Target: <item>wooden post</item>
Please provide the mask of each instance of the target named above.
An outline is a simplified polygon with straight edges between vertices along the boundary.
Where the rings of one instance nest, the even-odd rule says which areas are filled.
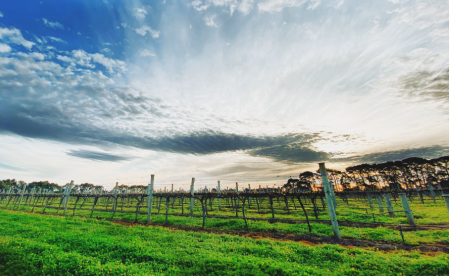
[[[236,182],[236,193],[238,193],[238,182]]]
[[[384,195],[387,207],[389,214],[391,217],[395,217],[395,214],[391,203],[390,196],[391,196],[390,193],[388,193],[384,194]]]
[[[251,207],[251,203],[252,205],[251,198],[251,197],[248,198],[249,210]],[[248,184],[249,193],[251,193],[251,186],[252,185]]]
[[[27,186],[27,185],[25,182],[23,185],[23,189],[22,189],[18,204],[18,206],[17,210],[21,209],[20,208],[21,203],[25,190]]]
[[[220,212],[221,204],[221,198],[218,198],[218,206]],[[220,181],[218,181],[218,194],[219,196],[221,191],[220,186]]]
[[[151,221],[152,202],[153,194],[154,180],[154,176],[152,173],[151,177],[151,181],[147,189],[147,194],[148,210],[148,214],[146,223],[149,224]]]
[[[382,204],[382,200],[380,195],[376,195],[377,200],[379,208],[380,213],[383,213],[384,211],[383,205]]]
[[[370,194],[368,194],[367,197],[367,199],[369,203],[370,208],[373,210],[374,207],[373,206],[372,198]]]
[[[171,191],[173,194],[173,182],[171,185]]]
[[[444,195],[446,194],[442,195],[445,201],[446,205],[446,206],[449,212],[449,195],[448,194]]]
[[[170,197],[166,197],[166,208],[165,223],[163,224],[167,224],[168,222],[169,205],[169,203]]]
[[[191,215],[193,215],[194,203],[194,188],[195,178],[192,178],[190,190],[191,195],[190,202],[190,209]]]
[[[114,202],[113,205],[113,213],[111,217],[111,221],[112,220],[115,214],[117,207],[117,194],[118,186],[118,182],[116,182],[116,185],[113,191]]]
[[[414,218],[412,213],[405,193],[399,193],[404,210],[407,217],[408,221],[409,224],[415,226],[415,223]]]
[[[428,182],[429,190],[430,190],[430,194],[432,198],[434,203],[436,204],[436,198],[435,198],[436,196],[434,190],[434,189],[431,182]]]
[[[71,189],[74,181],[72,179],[69,185],[66,189],[64,199],[65,200],[64,203],[64,208],[63,217],[65,214],[67,209],[68,201],[69,203]]]
[[[325,190],[324,188],[325,192],[325,195],[329,212],[330,216],[331,223],[333,228],[335,237],[340,240],[340,234],[339,227],[335,211],[335,207],[333,204],[333,199],[334,193],[331,192],[330,189]],[[330,184],[328,180],[327,172],[325,167],[325,163],[319,163],[323,186],[329,188]]]

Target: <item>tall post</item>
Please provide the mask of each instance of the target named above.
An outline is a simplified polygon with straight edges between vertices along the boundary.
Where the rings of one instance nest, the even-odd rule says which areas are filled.
[[[221,204],[221,199],[219,196],[218,200],[218,206],[220,212]],[[218,181],[218,195],[220,195],[221,190],[220,187],[220,181]]]
[[[24,193],[27,186],[27,185],[25,182],[23,185],[23,190],[22,188],[21,194],[20,196],[17,210],[21,209],[20,208],[21,203],[23,196]]]
[[[65,214],[67,209],[68,201],[69,203],[71,189],[74,182],[72,179],[69,185],[66,189],[65,194],[64,208],[63,217]]]
[[[434,191],[434,187],[433,187],[431,182],[429,180],[428,185],[430,192],[430,194],[432,198],[434,203],[436,204],[436,198],[435,198],[436,196]]]
[[[190,209],[191,215],[193,215],[194,203],[194,188],[195,178],[192,178],[190,190],[191,195],[190,202]]]
[[[380,195],[376,195],[377,200],[379,208],[380,213],[383,213],[384,211],[383,205],[382,204],[382,200]]]
[[[238,193],[238,182],[236,182],[236,193]]]
[[[373,206],[372,198],[370,194],[368,194],[367,197],[367,199],[369,203],[370,208],[373,210],[374,207]]]
[[[112,220],[115,214],[117,207],[117,195],[118,187],[118,183],[117,181],[114,189],[113,192],[114,201],[113,206],[113,213],[111,219]]]
[[[149,185],[147,189],[147,195],[148,211],[147,222],[145,223],[149,224],[151,221],[152,202],[153,194],[154,180],[154,176],[152,173],[151,178],[151,180]]]
[[[390,193],[388,193],[384,194],[384,195],[387,207],[389,214],[391,217],[395,217],[395,214],[393,210],[392,204],[390,198]]]
[[[442,195],[445,201],[446,205],[446,206],[449,212],[449,195],[447,194],[443,194],[445,195]]]
[[[173,182],[171,185],[171,191],[173,194]]]
[[[415,223],[413,215],[411,210],[405,193],[399,193],[399,195],[401,199],[402,204],[409,224],[415,226]]]
[[[325,191],[325,195],[327,203],[330,216],[331,223],[333,228],[335,237],[340,240],[340,234],[339,227],[335,211],[335,207],[333,204],[333,199],[334,193],[331,193],[331,192],[328,188],[330,185],[329,180],[328,182],[327,172],[325,167],[325,163],[319,163],[323,186],[327,188]]]
[[[248,201],[249,208],[251,208],[252,201],[251,200],[251,196],[250,198],[249,196]],[[249,193],[251,193],[251,186],[252,185],[248,184]]]

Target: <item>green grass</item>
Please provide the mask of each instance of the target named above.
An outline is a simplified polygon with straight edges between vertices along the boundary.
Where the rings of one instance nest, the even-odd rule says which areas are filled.
[[[405,213],[396,213],[396,218],[391,218],[387,213],[379,215],[377,201],[373,200],[373,210],[366,200],[349,199],[349,205],[338,199],[337,216],[339,220],[344,220],[362,222],[372,222],[372,214],[377,214],[375,217],[376,221],[391,224],[407,224]],[[400,233],[397,229],[390,229],[385,227],[371,228],[359,228],[340,226],[341,236],[344,238],[359,239],[380,242],[403,243]],[[416,224],[448,223],[448,212],[442,200],[438,200],[436,205],[428,199],[423,205],[417,197],[413,202],[409,203],[415,217]],[[249,231],[280,232],[293,235],[310,234],[306,224],[270,223],[266,221],[248,221]],[[442,230],[435,230],[404,232],[405,243],[411,245],[445,243],[449,242],[449,230]],[[221,219],[207,218],[205,228],[245,231],[245,225],[243,219]],[[202,219],[194,217],[169,216],[168,223],[174,225],[182,225],[198,227],[202,226]],[[291,205],[291,215],[280,209],[277,209],[276,218],[297,219],[304,220],[304,214],[298,205],[296,210]],[[333,228],[329,225],[312,223],[312,236],[333,236]],[[218,211],[216,200],[215,205],[209,215],[232,216],[236,213],[232,210]],[[161,215],[152,214],[152,223],[164,223],[165,201],[161,205]],[[114,218],[134,222],[135,214],[116,213]],[[264,217],[269,218],[272,214],[260,214],[254,209],[248,209],[246,216],[258,218]],[[93,216],[109,219],[113,213],[96,211]],[[319,219],[329,220],[328,210],[319,210]],[[76,209],[76,216],[90,216],[90,211]],[[402,210],[400,202],[391,200],[395,211]],[[48,208],[45,212],[53,214],[63,212]],[[198,201],[193,214],[201,214]],[[70,208],[74,206],[74,197],[69,204],[68,214],[72,215]],[[169,213],[181,213],[180,207],[176,209],[169,209]],[[136,209],[125,205],[123,209],[131,212]],[[139,221],[145,221],[147,215],[138,215]],[[284,202],[280,199],[280,205],[274,200],[276,208],[283,206]],[[31,210],[31,207],[22,205],[21,210]],[[308,213],[310,219],[315,219],[311,209]],[[89,208],[93,204],[88,202],[83,208]],[[96,208],[106,209],[102,201],[103,206],[99,204]],[[185,213],[189,212],[187,203],[185,203]],[[43,208],[35,208],[35,212],[41,212]],[[5,199],[0,206],[3,207],[7,204]],[[55,200],[53,206],[58,206],[59,201]],[[318,207],[322,208],[320,200],[317,200]],[[121,202],[119,200],[118,210],[122,209]],[[157,201],[155,199],[154,212],[156,212]],[[260,206],[269,207],[265,201]],[[222,206],[226,206],[226,201],[222,199]],[[385,201],[383,203],[384,211],[386,211]],[[141,211],[146,211],[146,207],[142,207]],[[356,208],[368,208],[366,215],[366,210]],[[79,201],[77,208],[82,205]],[[14,208],[11,203],[9,209]],[[254,200],[252,206],[256,206]],[[108,209],[111,210],[111,202]],[[349,213],[356,212],[361,214]]]
[[[0,275],[7,275],[444,275],[448,274],[448,254],[442,254],[435,257],[424,256],[415,252],[385,253],[362,249],[348,249],[333,245],[308,246],[292,242],[279,242],[268,240],[256,240],[234,236],[175,231],[157,227],[123,226],[104,221],[74,217],[47,216],[4,210],[0,210]]]

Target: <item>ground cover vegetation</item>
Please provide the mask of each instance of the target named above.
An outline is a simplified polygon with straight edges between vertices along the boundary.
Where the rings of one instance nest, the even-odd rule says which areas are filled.
[[[185,233],[204,235],[190,232],[201,229],[226,230],[233,234],[258,233],[275,233],[277,237],[299,235],[322,238],[333,237],[339,241],[332,225],[331,213],[335,214],[339,225],[340,237],[345,240],[367,241],[395,245],[387,248],[414,248],[419,245],[427,245],[427,250],[448,252],[448,195],[448,164],[448,156],[434,159],[409,158],[402,161],[368,165],[364,164],[347,168],[344,172],[334,170],[322,171],[322,175],[315,172],[302,172],[297,179],[290,178],[283,187],[275,188],[263,187],[242,189],[236,182],[236,189],[220,190],[220,184],[214,189],[194,189],[194,178],[189,191],[166,189],[155,189],[153,175],[149,187],[118,185],[109,192],[102,187],[87,183],[76,185],[69,183],[62,187],[46,181],[28,183],[12,180],[0,181],[0,208],[4,219],[13,216],[12,223],[19,220],[26,231],[17,231],[14,237],[5,235],[2,250],[10,250],[8,254],[20,257],[25,247],[15,248],[16,240],[22,240],[24,245],[28,243],[21,233],[33,233],[33,229],[25,227],[23,221],[36,219],[40,224],[44,219],[49,226],[51,221],[29,213],[22,217],[11,210],[48,214],[73,218],[55,218],[55,223],[80,225],[80,229],[88,229],[93,225],[97,227],[110,227],[117,229],[129,229],[124,226],[113,226],[109,221],[133,226],[140,231],[170,231],[157,233],[177,237]],[[147,261],[115,264],[100,261],[100,268],[112,266],[119,271],[132,274],[142,268],[155,274],[178,274],[180,269],[201,274],[214,274],[215,270],[198,271],[180,261],[154,264],[149,265]],[[287,273],[336,274],[338,270],[314,270],[309,264],[298,269],[290,265],[282,266],[278,270],[241,267],[248,274],[256,275],[257,271],[263,274],[283,275]],[[135,227],[142,224],[187,230],[186,232],[150,227],[146,230]],[[4,259],[4,268],[11,272],[15,265],[10,259]],[[316,250],[336,250],[344,255],[342,248],[329,245]],[[342,270],[359,276],[358,268],[349,266]],[[395,254],[395,258],[412,258],[416,253]],[[85,257],[74,247],[64,252]],[[246,246],[254,246],[253,240],[239,240]],[[238,269],[234,268],[218,274],[238,273]],[[394,274],[396,270],[389,269],[376,274]],[[47,241],[48,237],[42,240],[29,240],[33,244]],[[109,273],[94,269],[90,262],[89,268],[96,273]],[[448,260],[448,253],[434,259]],[[24,270],[42,268],[39,263]],[[286,246],[291,243],[280,242],[277,246]],[[211,252],[204,249],[193,253]],[[229,255],[236,260],[240,255]],[[48,250],[60,250],[57,246]],[[415,259],[425,261],[421,256]],[[436,270],[429,270],[430,276]],[[280,255],[279,263],[284,263]],[[303,270],[306,266],[313,270]],[[382,254],[377,251],[369,254]],[[413,271],[405,270],[406,274]],[[235,263],[241,265],[241,261]]]
[[[355,248],[345,248],[335,245],[310,246],[292,242],[281,242],[269,240],[257,240],[227,235],[208,234],[183,231],[175,231],[158,227],[149,227],[137,226],[131,227],[114,224],[108,221],[75,217],[46,216],[1,209],[0,214],[0,269],[3,275],[207,275],[380,275],[443,275],[448,273],[448,254],[442,254],[432,257],[413,252],[387,253]]]

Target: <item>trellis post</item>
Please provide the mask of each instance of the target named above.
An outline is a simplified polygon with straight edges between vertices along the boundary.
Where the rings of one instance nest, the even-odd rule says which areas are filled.
[[[335,211],[335,207],[333,204],[333,199],[334,193],[333,193],[328,189],[324,189],[325,191],[325,195],[327,203],[330,216],[331,223],[333,228],[335,237],[340,240],[340,234],[339,227]],[[323,186],[328,188],[330,184],[328,180],[327,172],[325,167],[325,163],[319,163],[319,166],[321,174]]]
[[[395,215],[392,205],[390,198],[390,193],[388,193],[384,194],[384,195],[387,207],[389,214],[391,217],[395,217]]]
[[[221,190],[220,187],[220,181],[218,181],[218,195],[220,195]],[[221,200],[219,196],[218,200],[218,206],[220,212],[221,204]]]
[[[373,210],[374,207],[373,206],[372,198],[370,194],[368,194],[367,197],[367,199],[369,203],[370,208]]]
[[[191,215],[193,215],[194,203],[194,188],[195,178],[192,178],[191,183],[190,191],[191,195],[190,202],[190,209]]]
[[[69,185],[66,189],[64,196],[65,201],[64,202],[64,209],[63,216],[65,215],[67,208],[67,206],[69,201],[71,189],[74,182],[72,179]]]
[[[429,180],[428,185],[430,192],[430,194],[432,198],[434,203],[436,203],[436,198],[435,198],[436,196],[434,190],[434,188],[431,182]]]
[[[238,193],[238,182],[236,182],[236,193]]]
[[[252,202],[251,201],[251,197],[248,198],[248,203],[250,209]],[[251,193],[251,186],[252,185],[248,184],[249,193]]]
[[[379,208],[380,213],[383,213],[384,211],[383,205],[382,204],[382,200],[380,195],[376,195],[377,200]]]
[[[151,180],[149,185],[147,189],[147,193],[148,211],[147,222],[145,223],[149,224],[151,221],[152,202],[153,194],[154,180],[154,176],[152,173],[151,178]]]
[[[444,195],[446,194],[442,195],[445,201],[446,205],[446,206],[449,212],[449,195],[448,194]]]
[[[402,205],[404,209],[409,224],[415,226],[415,223],[413,215],[411,210],[405,193],[399,193],[399,195],[401,199]]]
[[[23,189],[22,189],[18,204],[18,206],[17,210],[21,209],[20,208],[21,203],[23,196],[24,193],[27,186],[27,185],[25,182],[23,185]]]
[[[117,193],[118,187],[118,183],[117,181],[113,192],[114,201],[113,208],[113,213],[111,219],[112,220],[115,214],[117,207]]]

